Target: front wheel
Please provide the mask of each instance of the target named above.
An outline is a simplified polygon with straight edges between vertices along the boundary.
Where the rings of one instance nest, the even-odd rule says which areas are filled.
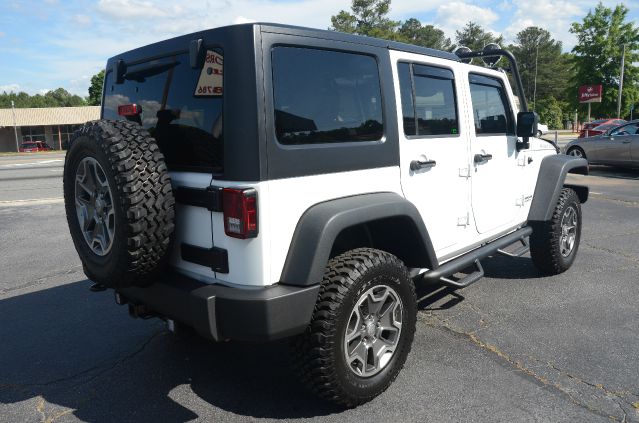
[[[341,405],[352,407],[371,400],[384,391],[395,379],[404,365],[413,340],[416,322],[417,304],[413,283],[403,263],[392,254],[369,248],[357,248],[329,260],[312,320],[305,333],[294,339],[292,346],[293,359],[298,375],[309,388],[321,397]]]
[[[544,222],[538,222],[533,225],[533,232],[530,237],[530,252],[534,265],[543,272],[550,275],[555,275],[563,272],[570,268],[575,259],[580,242],[582,218],[580,202],[575,190],[565,187],[561,192],[550,221]]]

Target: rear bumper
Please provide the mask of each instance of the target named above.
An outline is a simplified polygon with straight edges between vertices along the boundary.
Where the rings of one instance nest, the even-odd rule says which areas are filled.
[[[277,284],[272,286],[261,288],[242,289],[213,284],[207,284],[177,273],[170,273],[164,279],[146,287],[133,287],[117,290],[130,303],[144,305],[151,311],[163,317],[169,318],[192,327],[202,336],[216,340],[231,340],[261,341],[278,339],[302,333],[310,322],[320,286],[298,287]]]

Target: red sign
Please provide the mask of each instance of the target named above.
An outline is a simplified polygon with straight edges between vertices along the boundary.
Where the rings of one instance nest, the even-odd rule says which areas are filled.
[[[587,103],[602,102],[602,85],[587,85],[579,87],[579,103]]]

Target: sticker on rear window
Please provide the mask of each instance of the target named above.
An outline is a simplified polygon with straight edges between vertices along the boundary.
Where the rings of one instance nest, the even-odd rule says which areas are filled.
[[[220,53],[211,50],[207,50],[206,57],[194,94],[194,95],[199,97],[204,96],[223,96],[223,57]]]

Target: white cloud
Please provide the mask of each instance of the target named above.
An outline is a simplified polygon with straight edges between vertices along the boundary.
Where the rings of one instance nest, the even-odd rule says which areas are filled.
[[[174,16],[180,12],[181,8],[175,5],[171,6],[162,4],[164,2],[156,2],[155,5],[152,1],[140,0],[100,0],[98,4],[98,10],[108,16],[113,18],[120,19],[145,18],[162,17],[167,17]]]
[[[5,92],[9,93],[11,92],[18,93],[20,90],[20,85],[15,83],[13,84],[0,85],[0,93]]]
[[[569,29],[572,22],[579,21],[587,12],[587,7],[584,7],[583,2],[576,1],[556,0],[537,0],[533,3],[523,0],[513,0],[515,11],[511,24],[504,29],[503,33],[508,41],[513,42],[518,32],[529,26],[537,26],[545,29],[549,31],[554,39],[562,41],[564,51],[569,50],[573,47],[576,41],[574,35],[570,33]]]
[[[235,24],[239,24],[255,22],[254,20],[246,18],[243,16],[237,16],[237,17],[233,19],[232,23]]]
[[[92,23],[92,19],[90,16],[81,14],[76,14],[78,15],[74,15],[71,19],[74,23],[82,27],[87,27]]]
[[[460,29],[468,22],[472,21],[483,26],[490,26],[499,19],[499,16],[489,8],[484,8],[471,4],[455,1],[441,5],[437,9],[436,20],[444,23],[444,26],[453,26]]]

